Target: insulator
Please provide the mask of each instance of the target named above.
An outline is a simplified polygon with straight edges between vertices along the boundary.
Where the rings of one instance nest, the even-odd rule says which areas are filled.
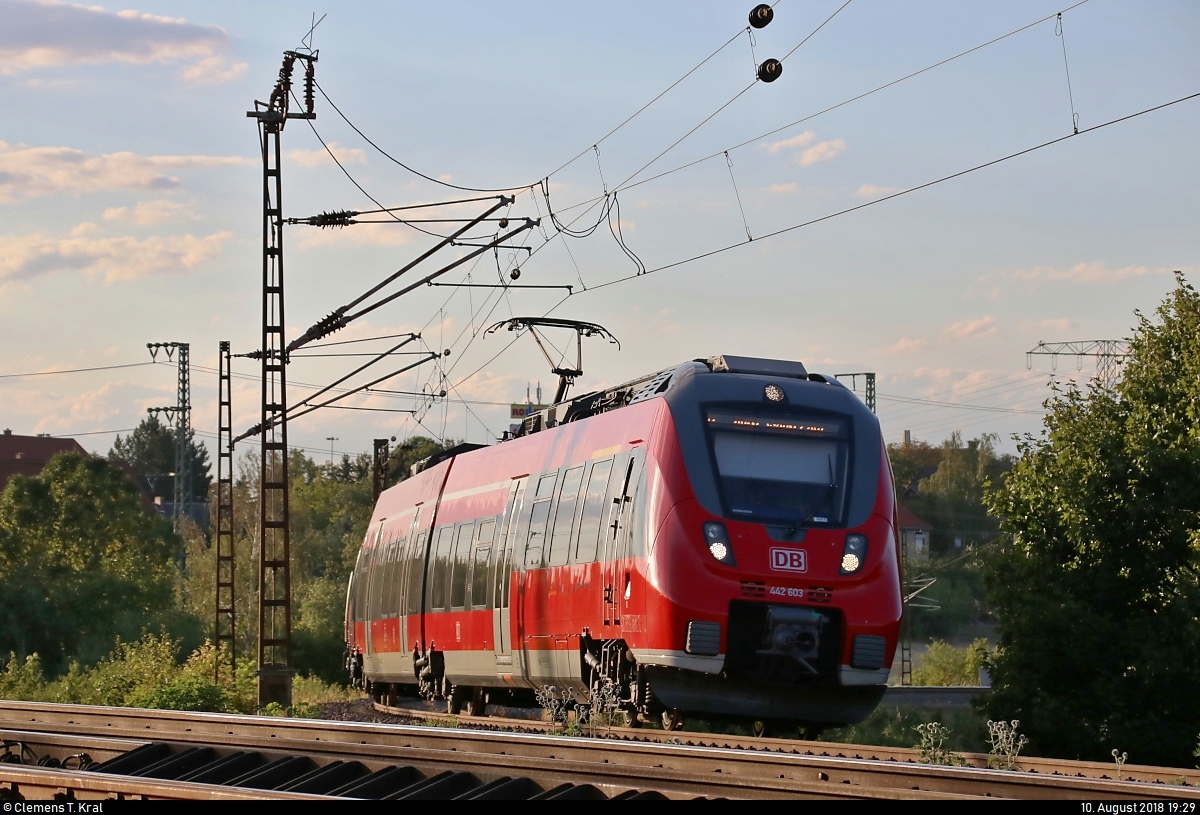
[[[773,19],[773,10],[768,4],[759,4],[749,13],[749,22],[752,27],[758,29],[766,27]]]
[[[520,276],[521,272],[519,267],[514,267],[510,273],[510,278],[514,281],[518,280]]]
[[[757,76],[759,80],[765,83],[769,83],[775,81],[782,73],[783,66],[779,60],[773,58],[765,61],[760,65],[757,72]]]
[[[499,219],[498,226],[501,230],[507,228],[509,224],[509,221],[507,217]]]
[[[305,84],[304,96],[306,108],[306,113],[312,114],[314,109],[314,68],[312,60],[306,61]]]

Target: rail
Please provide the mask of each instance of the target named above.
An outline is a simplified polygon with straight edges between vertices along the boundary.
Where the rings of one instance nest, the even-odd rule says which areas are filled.
[[[314,763],[308,772],[356,764],[355,773],[379,773],[390,767],[410,768],[413,779],[458,778],[458,786],[445,790],[466,798],[503,781],[525,784],[532,796],[552,793],[598,797],[738,798],[925,799],[972,797],[1200,801],[1196,787],[961,767],[943,767],[903,761],[816,754],[809,746],[793,742],[795,752],[737,749],[669,743],[495,732],[448,727],[426,727],[38,704],[0,703],[0,729],[6,739],[52,732],[63,738],[107,738],[167,745],[172,756],[208,748],[216,761],[235,753],[261,752],[269,762],[301,757]],[[1,773],[7,768],[0,764],[0,785],[10,784]]]

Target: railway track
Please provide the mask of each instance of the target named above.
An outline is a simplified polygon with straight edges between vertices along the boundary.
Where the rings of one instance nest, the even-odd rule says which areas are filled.
[[[99,764],[91,770],[0,764],[0,796],[51,797],[49,790],[78,799],[118,797],[199,798],[318,796],[418,798],[697,798],[956,799],[976,797],[1200,801],[1200,790],[1191,787],[967,768],[934,767],[901,761],[607,739],[593,739],[440,727],[424,727],[0,702],[0,739],[22,745],[26,753],[59,763],[85,752]]]
[[[684,746],[781,753],[785,754],[858,759],[919,764],[921,759],[920,749],[863,745],[788,738],[761,738],[692,731],[665,731],[656,729],[609,727],[596,729],[589,734],[604,739],[675,744]],[[1200,769],[1175,768],[1128,764],[1120,767],[1120,779],[1116,778],[1118,769],[1113,762],[1094,762],[1035,757],[1019,757],[1013,771],[1041,774],[1046,776],[1135,781],[1151,784],[1200,788]],[[390,707],[378,704],[372,705],[377,712],[416,725],[434,722],[441,726],[449,725],[500,732],[551,733],[562,730],[562,726],[534,719],[499,716],[476,717],[444,713],[430,703],[414,699],[412,707]],[[957,753],[969,768],[988,769],[992,757],[985,753]]]

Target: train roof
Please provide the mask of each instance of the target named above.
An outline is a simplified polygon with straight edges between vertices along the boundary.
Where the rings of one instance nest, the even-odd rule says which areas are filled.
[[[819,374],[810,374],[802,362],[730,355],[720,355],[686,362],[676,366],[645,375],[608,389],[584,394],[555,404],[526,416],[511,438],[521,437],[573,421],[618,409],[665,394],[687,374],[739,374],[808,380],[831,384],[844,388],[836,379]]]

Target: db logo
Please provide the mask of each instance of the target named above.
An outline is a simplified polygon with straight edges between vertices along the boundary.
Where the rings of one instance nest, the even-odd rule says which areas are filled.
[[[770,553],[770,565],[773,570],[795,572],[807,572],[806,552],[802,550],[771,548]]]

